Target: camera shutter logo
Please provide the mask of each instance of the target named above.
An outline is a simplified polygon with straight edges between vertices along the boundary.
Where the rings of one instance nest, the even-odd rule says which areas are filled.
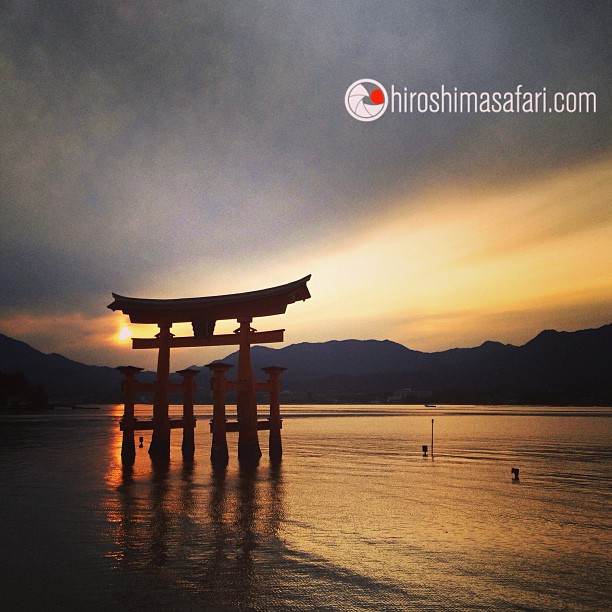
[[[351,84],[348,88],[345,95],[345,106],[349,114],[357,120],[366,122],[373,121],[381,117],[386,111],[388,104],[388,95],[386,90],[383,85],[372,79],[361,79]]]

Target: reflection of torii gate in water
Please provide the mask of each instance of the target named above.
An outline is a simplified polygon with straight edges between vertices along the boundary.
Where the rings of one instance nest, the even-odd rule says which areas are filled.
[[[137,383],[134,376],[141,369],[128,366],[119,368],[124,374],[125,412],[121,427],[124,433],[122,458],[128,461],[134,458],[133,431],[141,429],[153,429],[149,453],[154,460],[167,461],[170,455],[170,430],[173,425],[184,428],[183,445],[193,448],[193,391],[195,370],[180,370],[183,382],[177,385],[169,383],[170,348],[239,345],[238,381],[225,381],[225,372],[230,366],[223,364],[208,364],[213,373],[214,411],[211,429],[213,433],[212,459],[227,459],[224,391],[237,391],[238,428],[239,433],[238,456],[241,461],[257,461],[261,455],[258,437],[256,391],[271,391],[271,423],[261,429],[270,427],[271,440],[277,434],[276,454],[280,457],[280,417],[278,410],[279,376],[283,368],[264,368],[270,377],[268,383],[256,383],[253,377],[250,355],[250,344],[283,341],[284,329],[258,332],[251,327],[252,318],[285,313],[288,304],[311,298],[307,286],[310,275],[286,285],[255,291],[235,294],[194,298],[168,299],[147,299],[127,297],[113,294],[114,301],[107,307],[114,311],[120,310],[129,317],[132,323],[157,324],[160,331],[153,339],[133,338],[133,349],[158,349],[157,378],[154,383]],[[133,411],[134,391],[154,390],[153,420],[148,422],[135,421]],[[184,418],[181,422],[171,423],[168,412],[169,392],[173,390],[181,390],[184,394]],[[216,320],[236,319],[240,327],[232,334],[213,334]],[[170,332],[173,323],[192,322],[194,336],[176,337]]]

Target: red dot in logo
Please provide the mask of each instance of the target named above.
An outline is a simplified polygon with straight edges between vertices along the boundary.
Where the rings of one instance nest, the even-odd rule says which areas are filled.
[[[377,88],[371,92],[370,96],[370,100],[376,105],[383,104],[385,100],[384,95],[384,94],[381,89]]]

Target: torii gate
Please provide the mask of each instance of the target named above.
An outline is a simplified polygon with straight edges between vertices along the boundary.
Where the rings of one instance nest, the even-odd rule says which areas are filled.
[[[256,387],[261,388],[261,383],[255,383],[251,367],[250,344],[282,342],[284,338],[284,329],[258,332],[251,327],[252,318],[284,314],[288,305],[297,301],[303,301],[311,297],[307,285],[311,275],[301,279],[281,286],[249,292],[217,296],[173,299],[150,299],[127,297],[113,293],[114,301],[107,307],[114,311],[120,310],[129,317],[132,323],[157,324],[160,331],[154,338],[132,338],[132,349],[158,349],[157,379],[153,386],[155,396],[152,428],[153,432],[149,453],[153,459],[167,461],[170,455],[170,422],[168,412],[170,357],[170,348],[239,345],[238,381],[230,386],[238,391],[237,405],[239,438],[238,455],[240,461],[256,461],[261,457],[257,429]],[[232,334],[214,334],[216,320],[236,319],[240,327]],[[173,323],[191,322],[194,336],[176,337],[170,332]],[[134,372],[130,370],[131,388],[142,388],[144,384],[135,383],[133,379]],[[184,376],[184,385],[193,384],[193,376]]]

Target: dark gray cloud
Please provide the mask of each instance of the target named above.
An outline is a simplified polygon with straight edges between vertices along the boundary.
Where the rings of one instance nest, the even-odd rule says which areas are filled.
[[[609,8],[606,2],[294,2],[16,1],[3,4],[0,29],[0,197],[3,304],[12,308],[24,302],[42,307],[67,294],[87,300],[192,262],[209,260],[215,267],[226,258],[267,259],[318,242],[350,236],[351,229],[369,223],[399,196],[410,206],[410,197],[428,186],[462,179],[505,180],[599,155],[609,147]],[[364,76],[426,92],[441,86],[480,90],[533,89],[596,91],[599,114],[543,116],[421,115],[405,118],[387,116],[371,125],[351,120],[343,106],[344,91],[351,82]]]

